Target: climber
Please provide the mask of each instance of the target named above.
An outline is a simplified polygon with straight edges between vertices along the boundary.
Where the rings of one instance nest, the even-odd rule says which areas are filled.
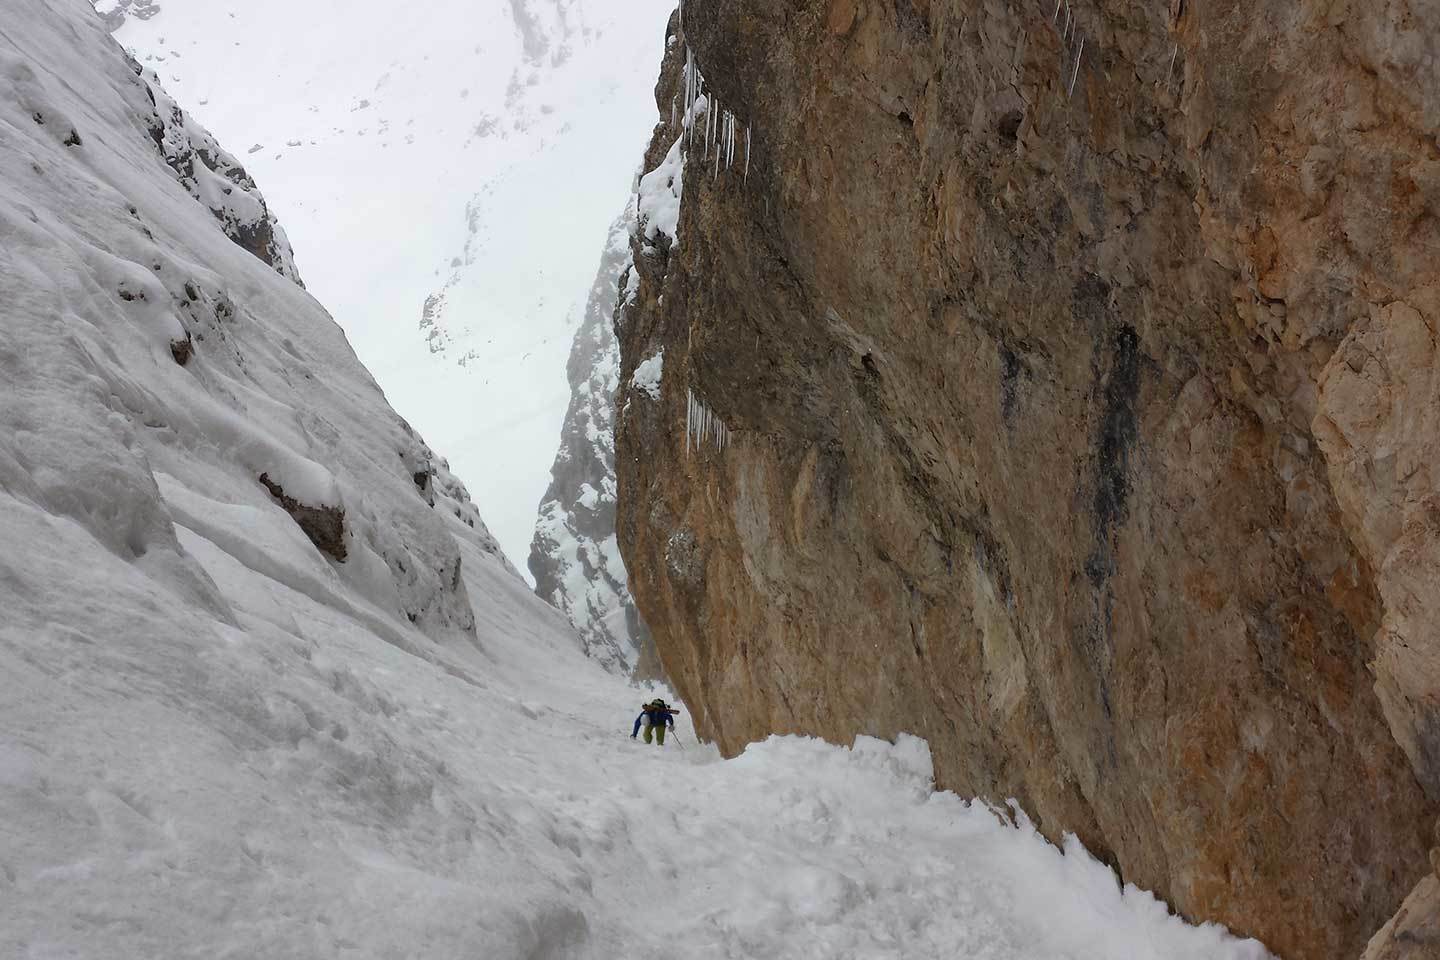
[[[674,722],[674,715],[680,712],[676,709],[669,707],[664,700],[657,698],[647,704],[642,705],[640,714],[636,718],[632,732],[632,740],[636,737],[643,725],[644,729],[644,740],[647,744],[652,742],[652,731],[657,745],[664,744],[667,723],[673,730]]]

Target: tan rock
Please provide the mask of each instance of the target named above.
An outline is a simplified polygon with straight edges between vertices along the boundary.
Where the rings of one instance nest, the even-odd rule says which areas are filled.
[[[837,36],[843,37],[849,33],[854,26],[858,10],[858,0],[831,0],[827,23],[830,32]]]
[[[1423,878],[1394,917],[1373,937],[1363,955],[1361,960],[1437,960],[1440,956],[1440,882],[1433,874]]]
[[[637,600],[700,730],[730,754],[775,731],[828,737],[916,733],[930,739],[940,786],[1001,801],[1015,796],[1049,837],[1071,830],[1129,880],[1165,896],[1180,912],[1260,937],[1283,958],[1355,957],[1410,893],[1403,931],[1422,929],[1435,898],[1424,888],[1440,775],[1440,463],[1430,191],[1440,6],[1392,0],[1366,4],[1281,0],[1080,8],[1071,34],[1038,7],[948,0],[872,5],[859,28],[846,2],[811,0],[783,18],[761,0],[693,0],[696,58],[757,133],[748,179],[688,166],[677,250],[637,245],[641,289],[622,329],[623,385],[638,360],[666,349],[662,402],[618,404],[619,535]],[[732,431],[729,446],[686,444],[687,390]]]

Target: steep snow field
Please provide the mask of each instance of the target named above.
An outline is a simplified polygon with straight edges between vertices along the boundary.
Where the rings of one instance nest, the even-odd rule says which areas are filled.
[[[1109,870],[1073,847],[1063,854],[1025,826],[1007,827],[991,811],[930,790],[928,752],[921,741],[860,741],[852,751],[794,737],[771,740],[726,763],[696,743],[682,715],[681,742],[653,748],[625,738],[640,694],[581,658],[557,617],[484,554],[465,556],[471,594],[479,598],[481,648],[432,665],[386,643],[360,624],[211,548],[197,554],[242,622],[232,629],[196,616],[190,644],[129,642],[105,656],[73,630],[58,631],[44,656],[5,657],[5,672],[25,694],[7,707],[0,749],[0,882],[10,909],[0,924],[0,954],[19,957],[514,958],[614,958],[648,950],[685,958],[1250,958],[1265,957],[1258,945],[1182,924],[1147,894],[1118,888]],[[151,614],[139,596],[107,615],[122,623]],[[70,616],[73,606],[54,598],[49,613]]]
[[[267,230],[257,194],[244,221],[193,196],[173,158],[192,154],[231,186],[201,177],[230,199],[246,178],[127,61],[82,0],[9,0],[0,31],[0,612],[0,957],[47,960],[422,958],[600,960],[659,951],[674,957],[1261,957],[1259,946],[1184,925],[1074,848],[1062,853],[988,811],[930,791],[928,753],[918,740],[839,747],[781,738],[724,763],[680,726],[683,742],[651,749],[626,738],[637,703],[646,696],[583,658],[564,618],[532,595],[488,535],[458,481],[389,407],[333,322],[279,262],[266,262],[239,244]],[[344,524],[314,532],[316,514]]]
[[[564,365],[609,225],[629,194],[640,150],[656,118],[652,89],[672,0],[432,0],[414,7],[385,0],[162,0],[154,5],[98,0],[101,10],[131,13],[115,35],[254,173],[299,251],[299,266],[309,288],[329,307],[397,409],[453,460],[512,561],[523,568],[569,398]]]

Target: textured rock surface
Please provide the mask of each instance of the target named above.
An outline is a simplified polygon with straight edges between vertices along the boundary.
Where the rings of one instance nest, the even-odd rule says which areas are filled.
[[[262,473],[258,479],[261,484],[292,518],[317,548],[337,561],[343,562],[347,556],[343,509],[326,505],[313,506],[302,503],[286,494],[281,486],[270,478],[268,474]]]
[[[758,0],[689,0],[656,89],[662,117],[684,96],[684,47],[752,144],[748,176],[719,167],[691,140],[677,240],[636,231],[637,298],[624,323],[617,449],[620,541],[638,603],[699,726],[729,753],[772,731],[928,737],[943,787],[1021,802],[1051,837],[1067,830],[1190,917],[1222,921],[1294,959],[1357,956],[1422,875],[1440,787],[1440,646],[1433,642],[1438,520],[1433,506],[1435,255],[1440,247],[1440,6],[1415,2],[1087,4],[818,0],[775,8]],[[686,445],[691,394],[731,431],[730,445]],[[627,384],[636,364],[664,349],[661,401],[641,403]],[[649,146],[646,169],[657,169],[680,129],[663,123]]]
[[[1432,875],[1424,878],[1407,899],[1398,912],[1372,940],[1363,956],[1363,960],[1432,960],[1440,955],[1440,882]]]
[[[616,671],[651,679],[659,675],[653,643],[635,608],[615,536],[614,417],[620,358],[613,323],[621,279],[630,259],[629,236],[633,220],[633,210],[613,224],[573,342],[566,372],[572,390],[549,486],[541,503],[528,563],[538,595],[565,613],[577,630],[587,654]]]

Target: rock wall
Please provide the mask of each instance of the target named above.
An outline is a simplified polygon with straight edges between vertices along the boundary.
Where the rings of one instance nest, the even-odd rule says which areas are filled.
[[[1440,236],[1440,5],[1417,2],[984,3],[967,0],[810,0],[776,8],[759,0],[690,0],[676,18],[656,94],[661,113],[645,169],[684,168],[673,193],[684,198],[673,234],[643,221],[633,240],[640,289],[623,325],[617,452],[620,542],[638,604],[700,729],[730,754],[770,732],[928,737],[941,787],[1020,803],[1052,838],[1066,831],[1191,918],[1221,921],[1293,959],[1356,956],[1425,873],[1440,784],[1435,492],[1430,472]],[[666,374],[657,401],[629,386],[635,367],[662,350]],[[696,410],[725,437],[696,442]]]
[[[619,369],[619,348],[613,327],[622,273],[628,276],[629,240],[634,213],[631,209],[613,223],[575,335],[566,368],[571,394],[551,475],[551,482],[540,505],[528,563],[539,596],[565,613],[579,634],[585,653],[618,673],[648,678],[659,677],[653,641],[635,609],[615,536],[614,418]]]

